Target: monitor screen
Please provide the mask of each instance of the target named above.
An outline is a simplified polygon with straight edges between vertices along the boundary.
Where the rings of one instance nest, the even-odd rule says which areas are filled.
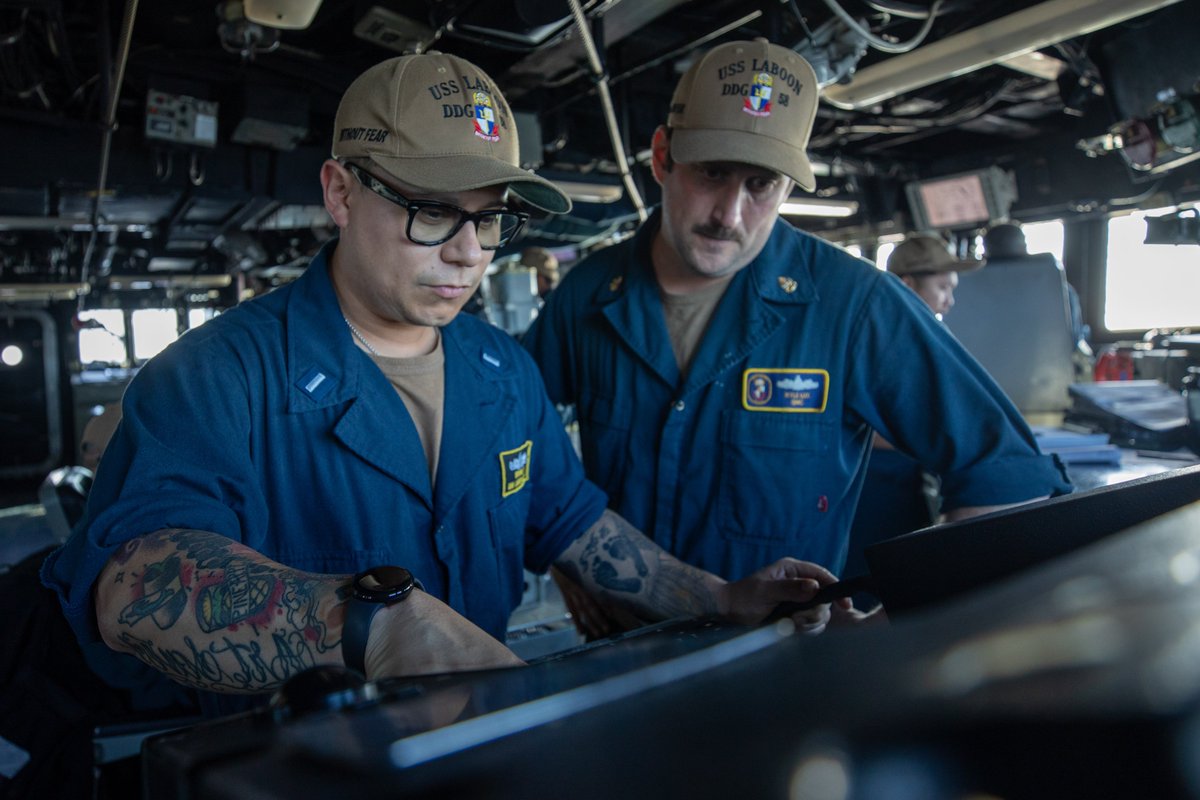
[[[905,186],[915,226],[919,230],[942,230],[968,227],[985,224],[1004,218],[1016,197],[1016,186],[1011,176],[995,166],[981,170],[911,182]]]
[[[950,228],[989,220],[990,216],[981,175],[976,173],[918,184],[918,191],[928,217],[929,224],[935,228]]]

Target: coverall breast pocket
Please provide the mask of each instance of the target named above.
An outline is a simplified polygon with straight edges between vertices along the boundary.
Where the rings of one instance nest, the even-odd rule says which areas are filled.
[[[620,402],[611,398],[594,395],[581,395],[578,405],[578,412],[581,422],[582,446],[582,461],[589,479],[609,493],[611,501],[628,466],[631,410],[625,402]]]
[[[722,422],[720,462],[721,468],[718,501],[718,518],[722,533],[731,538],[778,542],[794,540],[800,536],[810,515],[808,498],[819,493],[816,488],[835,432],[832,424],[808,415],[735,412],[728,412]]]

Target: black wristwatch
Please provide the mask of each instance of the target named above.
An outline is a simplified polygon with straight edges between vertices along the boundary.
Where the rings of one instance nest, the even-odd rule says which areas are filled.
[[[378,566],[357,574],[352,581],[352,598],[348,604],[342,635],[342,652],[346,666],[366,675],[365,656],[371,623],[376,613],[383,608],[405,600],[415,588],[423,588],[408,569],[395,566]]]

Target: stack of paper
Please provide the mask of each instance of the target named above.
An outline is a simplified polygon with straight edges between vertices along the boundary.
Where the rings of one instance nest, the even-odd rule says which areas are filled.
[[[1096,463],[1113,464],[1120,463],[1120,448],[1110,443],[1109,435],[1105,433],[1080,433],[1057,428],[1034,426],[1032,429],[1041,452],[1057,454],[1061,461],[1066,464]]]

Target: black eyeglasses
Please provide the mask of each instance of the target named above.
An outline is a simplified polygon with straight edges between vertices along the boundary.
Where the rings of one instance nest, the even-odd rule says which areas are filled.
[[[355,164],[347,163],[346,167],[365,188],[382,198],[408,211],[406,234],[412,242],[426,246],[439,245],[453,238],[466,222],[474,223],[480,245],[484,250],[494,250],[504,246],[516,236],[528,219],[528,214],[507,210],[486,210],[473,213],[449,204],[424,200],[409,200]]]

